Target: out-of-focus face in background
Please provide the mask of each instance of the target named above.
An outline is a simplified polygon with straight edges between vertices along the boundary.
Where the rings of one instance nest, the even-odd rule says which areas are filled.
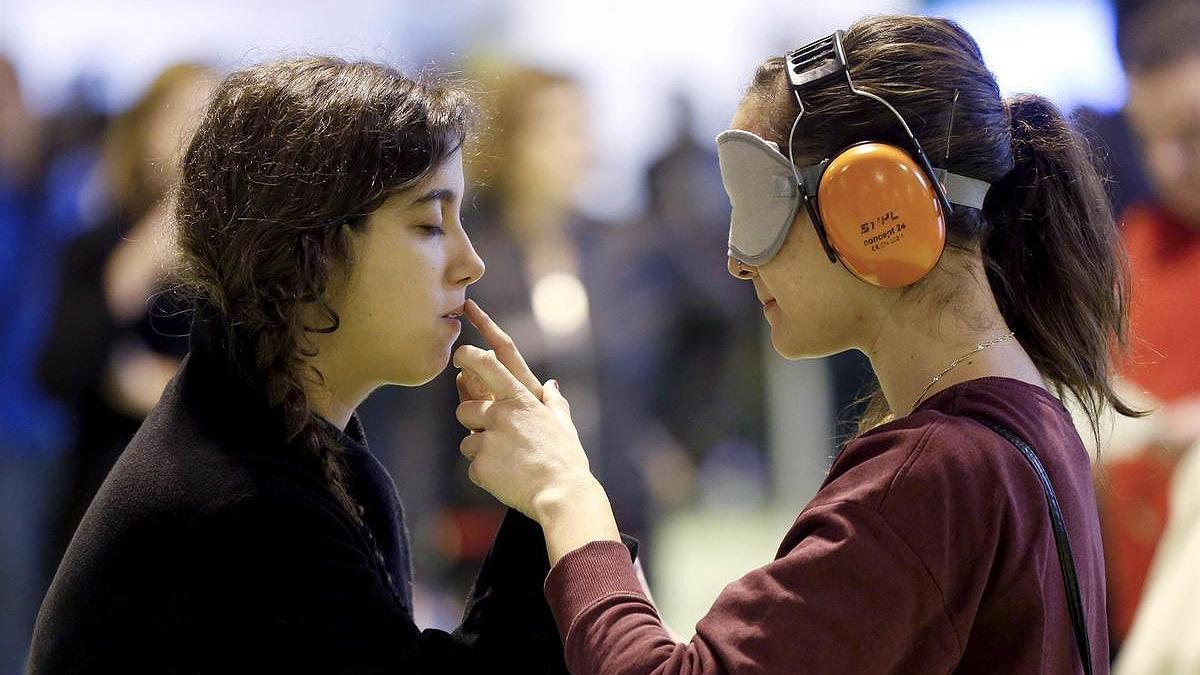
[[[1142,158],[1154,191],[1161,202],[1183,221],[1200,230],[1200,51],[1183,59],[1149,70],[1129,72],[1129,98],[1126,109],[1126,115],[1141,143]]]
[[[114,201],[129,217],[137,218],[155,206],[177,178],[182,155],[205,110],[207,102],[217,82],[217,77],[210,69],[197,64],[181,63],[166,68],[154,80],[140,99],[114,121],[106,135],[104,159],[106,177]]]
[[[573,202],[579,185],[591,161],[592,149],[588,133],[586,102],[582,92],[576,85],[564,82],[551,84],[535,91],[524,103],[511,143],[512,153],[510,171],[512,184],[539,191],[545,199],[560,204]]]
[[[165,181],[164,188],[170,185],[176,177],[186,144],[197,127],[216,82],[214,76],[201,73],[182,81],[167,93],[161,105],[151,113],[146,125],[144,141],[147,161],[163,169],[153,173],[154,179]]]

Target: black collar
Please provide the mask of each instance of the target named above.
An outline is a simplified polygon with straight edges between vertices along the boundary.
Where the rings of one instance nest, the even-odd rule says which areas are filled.
[[[269,404],[264,383],[247,364],[250,360],[243,347],[235,344],[213,310],[197,310],[193,318],[190,336],[190,351],[183,364],[179,381],[180,394],[188,408],[195,413],[204,428],[219,436],[234,436],[248,443],[237,443],[242,447],[267,449],[274,453],[294,451],[298,457],[305,454],[288,440],[283,418],[279,411]],[[334,433],[344,450],[367,452],[365,433],[356,412],[351,418],[344,432],[325,420],[319,422]]]

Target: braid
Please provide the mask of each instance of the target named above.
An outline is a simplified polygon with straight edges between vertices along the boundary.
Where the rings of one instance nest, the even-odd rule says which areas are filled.
[[[341,448],[336,435],[328,425],[322,424],[313,412],[302,380],[307,369],[318,383],[323,382],[323,377],[317,369],[306,362],[304,357],[312,355],[312,350],[305,347],[305,333],[309,331],[326,331],[336,329],[337,316],[329,307],[324,308],[332,320],[332,327],[319,329],[306,328],[302,323],[299,312],[288,312],[288,319],[277,324],[265,326],[260,330],[255,350],[257,370],[264,377],[269,406],[280,414],[288,443],[297,447],[320,469],[327,488],[347,514],[360,525],[362,510],[349,492]]]

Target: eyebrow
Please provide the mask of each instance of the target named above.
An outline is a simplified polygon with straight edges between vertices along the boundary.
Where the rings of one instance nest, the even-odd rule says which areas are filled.
[[[444,189],[435,189],[413,200],[412,205],[422,204],[434,201],[446,201],[453,202],[456,196],[454,190]]]

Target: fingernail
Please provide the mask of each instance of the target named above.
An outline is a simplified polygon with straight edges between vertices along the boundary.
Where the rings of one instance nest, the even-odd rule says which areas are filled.
[[[558,381],[554,379],[550,379],[550,384],[553,386],[556,391],[560,391],[560,387]]]

